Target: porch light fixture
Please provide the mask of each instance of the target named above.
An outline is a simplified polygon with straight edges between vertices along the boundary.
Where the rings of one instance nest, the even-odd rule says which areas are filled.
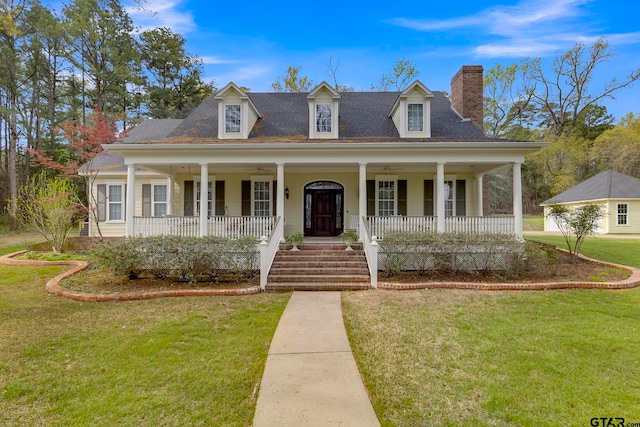
[[[289,190],[287,186],[285,189],[285,198],[288,199],[289,199]]]

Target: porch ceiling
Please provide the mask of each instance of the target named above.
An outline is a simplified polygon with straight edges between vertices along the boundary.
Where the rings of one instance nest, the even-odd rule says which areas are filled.
[[[396,174],[422,172],[435,173],[437,164],[433,162],[409,163],[405,162],[399,163],[389,162],[385,163],[367,163],[367,172],[383,174]],[[348,163],[343,164],[329,163],[294,163],[283,166],[285,173],[324,172],[329,173],[358,173],[359,168],[358,164]],[[209,163],[209,173],[276,174],[276,164],[263,163],[259,164],[244,163],[240,164],[223,164]],[[508,167],[510,164],[500,163],[471,163],[454,162],[445,164],[445,172],[483,174],[493,172]],[[178,164],[166,165],[140,164],[140,166],[164,175],[189,174],[196,175],[200,173],[200,164]]]

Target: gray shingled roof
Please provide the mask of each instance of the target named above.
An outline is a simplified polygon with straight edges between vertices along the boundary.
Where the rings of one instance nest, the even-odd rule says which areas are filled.
[[[147,119],[128,131],[127,136],[122,139],[122,143],[135,143],[141,141],[154,140],[163,138],[169,135],[184,119]]]
[[[127,143],[134,143],[142,141],[153,140],[164,138],[182,122],[182,119],[149,119],[142,122],[127,132],[127,135],[118,142]],[[103,151],[92,160],[91,168],[103,171],[125,171],[124,161],[122,157],[113,153]],[[84,166],[80,170],[87,170]]]
[[[596,175],[569,189],[542,203],[541,206],[557,203],[565,203],[591,200],[614,199],[640,199],[640,179],[611,170],[607,170]]]
[[[389,114],[400,93],[396,92],[342,92],[339,123],[341,139],[364,137],[382,137],[392,139],[400,138],[397,130]],[[309,136],[307,93],[248,93],[250,98],[262,116],[251,131],[249,138],[264,137],[276,137]],[[434,92],[434,97],[431,102],[431,130],[433,138],[464,139],[485,139],[483,133],[469,121],[463,121],[453,109],[447,96],[441,92]],[[207,138],[218,138],[218,122],[217,117],[218,103],[212,94],[167,136],[172,137]]]

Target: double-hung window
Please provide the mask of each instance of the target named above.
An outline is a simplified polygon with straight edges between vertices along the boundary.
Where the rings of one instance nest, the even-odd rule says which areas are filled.
[[[409,103],[407,106],[407,132],[424,132],[424,115],[423,113],[424,105],[420,103]]]
[[[316,104],[316,132],[323,133],[328,133],[332,132],[332,104]]]
[[[107,221],[124,221],[124,194],[123,185],[107,185],[107,196],[108,214]]]
[[[233,105],[225,105],[225,132],[230,133],[241,133],[241,105],[231,104]]]
[[[617,204],[617,225],[628,225],[628,204],[626,203],[621,203]]]
[[[377,188],[376,192],[377,216],[392,216],[396,215],[397,209],[397,180],[389,178],[379,178],[376,180]]]
[[[212,216],[212,208],[213,192],[213,188],[212,181],[208,181],[207,208],[207,216]],[[196,210],[195,215],[198,216],[200,215],[201,199],[201,182],[197,180],[195,189],[196,195]]]
[[[445,212],[445,216],[448,217],[454,216],[454,181],[444,181],[444,196]]]
[[[153,216],[159,217],[167,215],[167,206],[168,198],[167,189],[167,185],[163,184],[164,185],[153,185]]]
[[[272,180],[253,180],[252,185],[252,216],[272,216],[271,197]]]

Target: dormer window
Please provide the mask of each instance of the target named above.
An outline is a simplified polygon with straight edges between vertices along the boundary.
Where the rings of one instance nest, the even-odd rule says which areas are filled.
[[[389,114],[392,119],[401,138],[431,138],[431,99],[435,96],[429,89],[417,80],[406,89],[400,93]]]
[[[407,106],[407,132],[424,132],[424,105],[421,103],[409,103]]]
[[[252,129],[261,116],[255,105],[253,103],[248,93],[243,90],[232,82],[230,82],[214,96],[218,103],[218,114],[217,127],[218,139],[248,139],[250,133]]]
[[[225,105],[225,132],[230,133],[241,133],[241,105]]]
[[[316,132],[323,133],[328,133],[332,132],[332,104],[316,104]]]
[[[314,88],[307,96],[309,124],[309,139],[335,139],[339,138],[340,116],[340,108],[341,94],[325,82],[323,82]]]

